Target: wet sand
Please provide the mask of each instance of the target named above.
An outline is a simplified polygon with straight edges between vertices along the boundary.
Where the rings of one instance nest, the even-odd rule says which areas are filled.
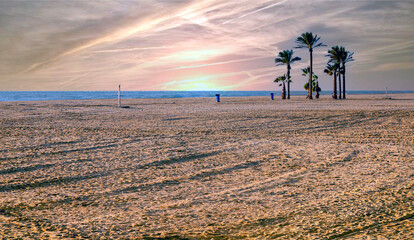
[[[10,102],[0,102],[0,236],[22,238],[82,238],[197,239],[414,239],[414,94],[398,94],[387,100],[380,95],[350,95],[347,100],[334,101],[325,96],[319,100],[308,101],[299,96],[285,102],[281,100],[270,101],[269,97],[223,98],[221,103],[216,103],[214,98],[184,99],[134,99],[122,101],[131,108],[116,108],[117,100]]]

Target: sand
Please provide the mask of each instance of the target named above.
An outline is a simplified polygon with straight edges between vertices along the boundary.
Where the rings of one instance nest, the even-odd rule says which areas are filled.
[[[0,236],[28,239],[39,238],[66,239],[70,238],[107,239],[126,238],[149,239],[408,239],[414,239],[414,94],[391,95],[392,100],[383,99],[382,95],[350,95],[347,100],[335,101],[326,96],[319,100],[308,101],[299,96],[287,101],[270,101],[269,97],[223,98],[221,103],[216,103],[215,98],[177,99],[134,99],[122,101],[131,108],[116,108],[117,100],[10,102],[0,102]]]

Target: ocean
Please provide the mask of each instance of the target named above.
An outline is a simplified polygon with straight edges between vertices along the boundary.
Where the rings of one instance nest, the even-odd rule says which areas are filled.
[[[76,100],[99,99],[117,99],[119,93],[115,91],[0,91],[0,101],[32,101],[55,100]],[[121,97],[125,99],[154,98],[186,98],[209,97],[215,97],[216,94],[220,94],[221,97],[237,97],[260,96],[270,96],[270,93],[274,93],[276,97],[281,95],[281,91],[121,91]],[[385,91],[348,91],[347,94],[385,94]],[[291,95],[306,95],[307,91],[291,91]],[[414,91],[389,91],[389,94],[398,93],[414,93]],[[332,91],[322,91],[320,95],[331,95]]]

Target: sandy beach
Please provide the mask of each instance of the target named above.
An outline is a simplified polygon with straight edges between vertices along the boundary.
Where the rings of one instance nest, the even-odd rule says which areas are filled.
[[[152,239],[414,239],[414,94],[394,94],[389,101],[382,95],[349,95],[347,100],[334,101],[327,96],[309,102],[299,95],[288,101],[270,101],[270,97],[222,98],[222,103],[216,103],[214,98],[166,99],[131,99],[122,101],[130,108],[117,108],[117,100],[91,100],[20,102],[0,102],[0,234],[1,238],[108,239],[124,238]]]

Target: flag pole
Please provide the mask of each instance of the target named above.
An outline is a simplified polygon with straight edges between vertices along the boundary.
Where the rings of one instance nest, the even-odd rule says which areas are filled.
[[[121,85],[119,85],[118,94],[118,107],[121,107],[121,93],[120,95],[121,91]]]

